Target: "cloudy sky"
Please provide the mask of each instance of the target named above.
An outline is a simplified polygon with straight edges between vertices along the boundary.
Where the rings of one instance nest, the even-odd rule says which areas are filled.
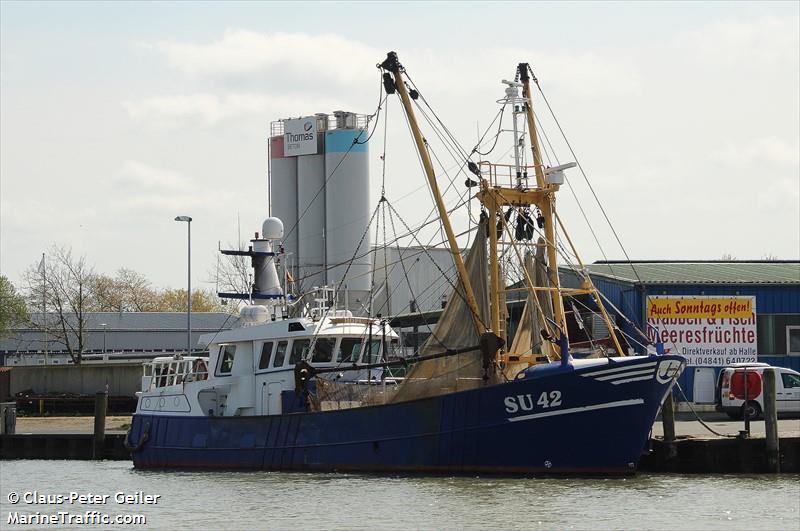
[[[470,147],[496,113],[502,78],[512,78],[516,62],[529,61],[632,259],[716,259],[728,254],[741,259],[800,259],[800,6],[797,2],[627,3],[224,3],[44,3],[3,1],[0,5],[0,272],[14,281],[53,244],[70,246],[103,273],[127,266],[147,275],[157,287],[179,287],[185,284],[185,225],[172,221],[179,213],[193,216],[194,285],[211,280],[218,242],[236,242],[239,218],[244,236],[258,229],[267,212],[266,145],[270,122],[279,118],[346,109],[369,114],[375,110],[378,92],[376,63],[395,49],[434,109],[463,145]],[[424,219],[431,204],[396,101],[388,107],[387,194],[410,221]],[[568,192],[558,203],[586,260],[602,259]],[[571,178],[609,258],[622,257],[579,175],[573,171]],[[373,202],[378,200],[382,138],[370,147]],[[562,162],[572,157],[556,142]],[[539,101],[543,122],[556,134]]]

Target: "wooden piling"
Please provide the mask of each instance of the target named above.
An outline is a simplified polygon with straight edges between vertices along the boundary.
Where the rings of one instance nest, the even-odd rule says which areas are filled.
[[[769,368],[763,371],[764,415],[766,439],[767,468],[769,472],[780,473],[780,457],[777,412],[776,395],[776,369]]]
[[[675,434],[675,426],[674,403],[671,389],[666,397],[662,407],[662,419],[664,438],[664,442],[667,446],[668,450],[668,458],[672,459],[672,458],[676,457]]]
[[[749,380],[747,367],[745,366],[743,371],[744,387],[744,403],[743,408],[744,428],[744,432],[740,431],[740,436],[745,438],[750,437],[751,433],[750,423],[749,406]]]
[[[108,391],[98,391],[95,396],[94,427],[94,438],[93,455],[95,459],[104,459],[105,435],[105,428],[107,408],[108,398]]]

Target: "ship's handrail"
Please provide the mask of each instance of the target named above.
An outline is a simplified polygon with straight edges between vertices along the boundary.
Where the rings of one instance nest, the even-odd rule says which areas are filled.
[[[511,164],[504,164],[494,163],[487,161],[480,161],[478,164],[482,174],[489,182],[490,186],[500,186],[515,187],[517,183],[515,165]],[[536,181],[535,174],[535,165],[520,166],[521,171],[528,174],[531,184],[535,185]]]
[[[322,132],[340,129],[364,129],[368,126],[371,116],[369,115],[353,113],[342,113],[341,115],[331,114],[318,114],[314,116],[317,120],[317,131]],[[270,123],[270,135],[273,137],[283,135],[284,131],[284,122],[289,119],[281,119]],[[344,117],[351,115],[355,117],[353,121],[348,120]]]
[[[202,357],[194,357],[187,359],[155,360],[150,363],[144,364],[145,377],[150,376],[150,385],[148,390],[176,385],[180,385],[191,382],[205,380],[208,378],[209,372],[208,367],[209,359]]]

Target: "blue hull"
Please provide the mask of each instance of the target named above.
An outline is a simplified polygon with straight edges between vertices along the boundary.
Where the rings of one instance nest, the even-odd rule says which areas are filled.
[[[684,361],[678,356],[658,356],[580,369],[551,367],[507,383],[402,403],[343,410],[266,416],[220,417],[135,414],[128,438],[135,443],[147,432],[146,442],[132,453],[136,468],[200,468],[317,471],[342,471],[528,474],[625,474],[634,472],[662,402],[675,378],[657,377],[664,361]],[[652,366],[652,375],[641,377]]]

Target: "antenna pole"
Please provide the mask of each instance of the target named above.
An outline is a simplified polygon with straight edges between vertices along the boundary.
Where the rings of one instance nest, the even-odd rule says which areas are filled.
[[[485,331],[485,326],[480,319],[480,314],[471,283],[454,233],[437,183],[433,166],[427,148],[426,141],[421,133],[402,74],[403,70],[394,52],[390,52],[386,60],[381,66],[393,74],[395,87],[400,96],[418,151],[424,167],[429,186],[435,201],[448,241],[449,246],[459,277],[473,320],[478,336]]]
[[[41,269],[42,273],[42,287],[43,309],[44,337],[44,357],[45,365],[48,365],[49,343],[48,318],[47,313],[46,290],[47,290],[46,271],[46,264],[45,253],[42,253]]]

